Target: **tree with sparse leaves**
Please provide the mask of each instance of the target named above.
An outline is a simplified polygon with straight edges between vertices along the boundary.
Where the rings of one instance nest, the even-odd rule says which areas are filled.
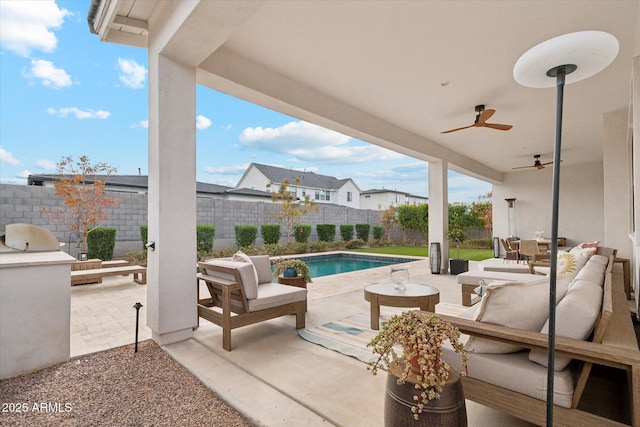
[[[57,171],[59,175],[54,181],[57,196],[62,196],[66,210],[54,211],[50,209],[45,209],[45,213],[49,215],[49,218],[67,226],[71,231],[80,233],[82,237],[81,250],[87,252],[87,235],[106,218],[108,208],[117,205],[117,200],[107,197],[105,187],[108,177],[118,170],[104,162],[92,165],[88,156],[82,155],[77,162],[70,156],[64,157],[57,165]]]
[[[301,199],[291,191],[289,182],[286,178],[280,185],[278,191],[271,194],[273,202],[280,205],[279,211],[272,211],[266,212],[285,229],[288,243],[293,233],[293,226],[300,221],[297,220],[309,212],[315,212],[318,208],[307,194]],[[299,179],[295,179],[294,185],[300,185]],[[269,189],[272,184],[268,184]]]
[[[380,214],[380,221],[384,227],[386,240],[391,240],[391,234],[394,223],[395,224],[398,222],[395,207],[391,205]]]
[[[483,224],[483,228],[486,230],[488,239],[492,236],[492,192],[489,192],[486,194],[478,197],[478,201],[472,203],[472,209],[477,215],[481,220]]]

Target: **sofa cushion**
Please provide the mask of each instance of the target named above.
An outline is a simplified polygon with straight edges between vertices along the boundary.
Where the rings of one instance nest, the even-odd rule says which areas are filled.
[[[253,267],[254,279],[256,283],[260,283],[257,271],[250,257],[241,251],[237,251],[232,257],[232,261],[242,262],[249,263]]]
[[[479,285],[481,279],[487,284],[492,281],[511,281],[526,282],[536,280],[540,280],[540,276],[522,273],[497,271],[477,270],[472,270],[457,275],[457,282],[460,284],[464,284]],[[529,271],[527,266],[527,272]]]
[[[575,280],[584,280],[599,286],[602,287],[604,283],[604,277],[606,266],[598,262],[594,262],[593,263],[591,259],[578,273],[575,278]],[[598,255],[594,255],[595,258]]]
[[[258,297],[248,301],[250,311],[252,312],[262,310],[295,302],[304,301],[307,296],[307,290],[303,288],[275,283],[265,283],[258,287]]]
[[[549,289],[549,278],[544,277],[528,282],[493,282],[485,287],[485,294],[477,308],[473,319],[482,322],[495,324],[523,330],[539,331],[544,324],[548,317]],[[520,346],[498,342],[471,336],[465,346],[466,351],[477,353],[507,353],[522,350]],[[571,279],[563,276],[557,278],[556,287],[556,301],[560,300],[564,295]]]
[[[216,265],[235,268],[238,270],[241,282],[245,296],[248,300],[257,298],[258,294],[258,286],[257,277],[255,273],[255,267],[250,262],[215,259],[209,259],[204,262],[205,264]],[[211,270],[207,270],[207,274],[215,277],[219,277],[226,280],[235,280],[233,275]]]
[[[587,281],[575,279],[565,295],[556,307],[556,336],[583,340],[587,338],[593,329],[601,309],[603,290],[601,286]],[[545,367],[548,367],[546,350],[530,350],[529,359]],[[554,370],[559,371],[564,370],[570,362],[571,358],[556,355],[554,365]],[[541,329],[541,333],[548,334],[548,320]]]
[[[468,354],[467,376],[492,384],[545,401],[547,385],[547,369],[527,359],[528,351],[506,354]],[[574,389],[575,373],[573,369],[566,369],[554,374],[554,404],[567,408],[571,407]],[[454,352],[449,345],[444,345],[443,358],[455,369],[460,370],[460,355]]]
[[[257,256],[249,256],[254,265],[256,269],[258,277],[258,284],[269,283],[273,280],[271,265],[270,259],[268,255],[259,255]]]

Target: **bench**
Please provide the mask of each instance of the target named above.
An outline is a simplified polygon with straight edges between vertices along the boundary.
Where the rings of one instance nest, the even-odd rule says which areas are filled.
[[[605,272],[599,315],[589,339],[583,340],[564,337],[558,334],[555,341],[556,363],[563,357],[571,359],[571,363],[564,369],[556,372],[554,407],[554,426],[612,426],[629,425],[640,427],[640,352],[624,290],[622,272],[611,273],[614,257],[610,255]],[[441,315],[441,317],[458,327],[463,334],[496,342],[513,344],[525,349],[519,352],[505,354],[469,353],[469,375],[463,378],[464,397],[483,405],[488,406],[537,425],[546,425],[546,402],[541,394],[547,395],[539,374],[546,374],[546,367],[532,361],[529,350],[534,349],[545,354],[548,347],[548,337],[545,333],[478,321],[463,317]],[[629,390],[624,397],[629,399],[622,406],[628,408],[628,419],[621,422],[601,413],[593,413],[585,404],[580,405],[594,364],[623,371],[627,374]],[[576,376],[570,393],[559,394],[558,376],[567,370]],[[513,380],[487,375],[487,369],[505,371],[506,376],[513,376]],[[611,396],[603,395],[602,388],[592,387],[590,392],[600,393],[595,401]],[[527,387],[527,383],[531,389],[515,391],[517,387]],[[559,405],[557,399],[562,399],[563,403]],[[574,378],[570,374],[563,377]],[[567,296],[572,289],[570,284]],[[523,370],[520,374],[515,368]]]
[[[97,268],[81,270],[71,271],[71,285],[83,283],[101,283],[103,277],[109,276],[126,275],[132,274],[134,282],[141,284],[147,284],[147,271],[146,267],[137,265],[128,265],[126,266],[121,266],[102,268]]]
[[[253,324],[285,315],[295,314],[296,318],[295,329],[305,328],[305,314],[307,307],[307,290],[304,288],[271,282],[272,277],[269,256],[253,256],[245,258],[251,261],[238,261],[213,259],[198,263],[201,272],[197,274],[198,300],[198,316],[203,318],[223,328],[222,341],[224,350],[231,351],[231,330],[236,328]],[[210,295],[206,297],[200,298],[200,281],[205,283]]]

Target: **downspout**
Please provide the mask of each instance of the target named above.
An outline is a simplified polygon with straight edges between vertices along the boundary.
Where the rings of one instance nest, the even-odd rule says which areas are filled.
[[[88,13],[87,20],[90,31],[93,34],[97,34],[97,32],[94,26],[96,18],[96,16],[100,7],[102,0],[91,0],[91,1]]]

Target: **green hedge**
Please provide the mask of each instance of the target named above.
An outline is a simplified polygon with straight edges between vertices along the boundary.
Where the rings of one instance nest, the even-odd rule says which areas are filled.
[[[294,237],[296,242],[301,243],[308,243],[308,239],[311,234],[312,229],[311,225],[303,224],[298,224],[300,225],[295,225],[294,232]]]
[[[346,242],[352,240],[354,233],[354,226],[351,224],[343,224],[341,225],[340,226],[340,231],[341,239]]]
[[[236,245],[239,247],[244,247],[253,246],[256,240],[257,234],[257,227],[249,225],[235,225]]]
[[[377,226],[377,225],[373,227],[373,232],[374,240],[382,240],[384,230],[382,226]]]
[[[145,250],[146,250],[146,245],[148,241],[148,227],[147,225],[143,225],[141,226],[140,227],[140,232],[142,243],[142,249]]]
[[[331,242],[335,239],[336,231],[336,224],[316,224],[316,228],[318,236],[318,240],[324,242]]]
[[[213,252],[213,247],[215,235],[215,227],[211,225],[199,225],[196,227],[197,237],[197,252]]]
[[[111,260],[113,256],[115,244],[116,232],[116,228],[93,228],[87,236],[88,258],[91,259]]]
[[[370,228],[370,224],[366,223],[362,223],[360,224],[356,224],[355,227],[357,237],[362,240],[366,243],[368,241]]]
[[[281,236],[281,228],[279,224],[261,224],[261,234],[265,245],[272,244],[278,244],[279,240]]]

